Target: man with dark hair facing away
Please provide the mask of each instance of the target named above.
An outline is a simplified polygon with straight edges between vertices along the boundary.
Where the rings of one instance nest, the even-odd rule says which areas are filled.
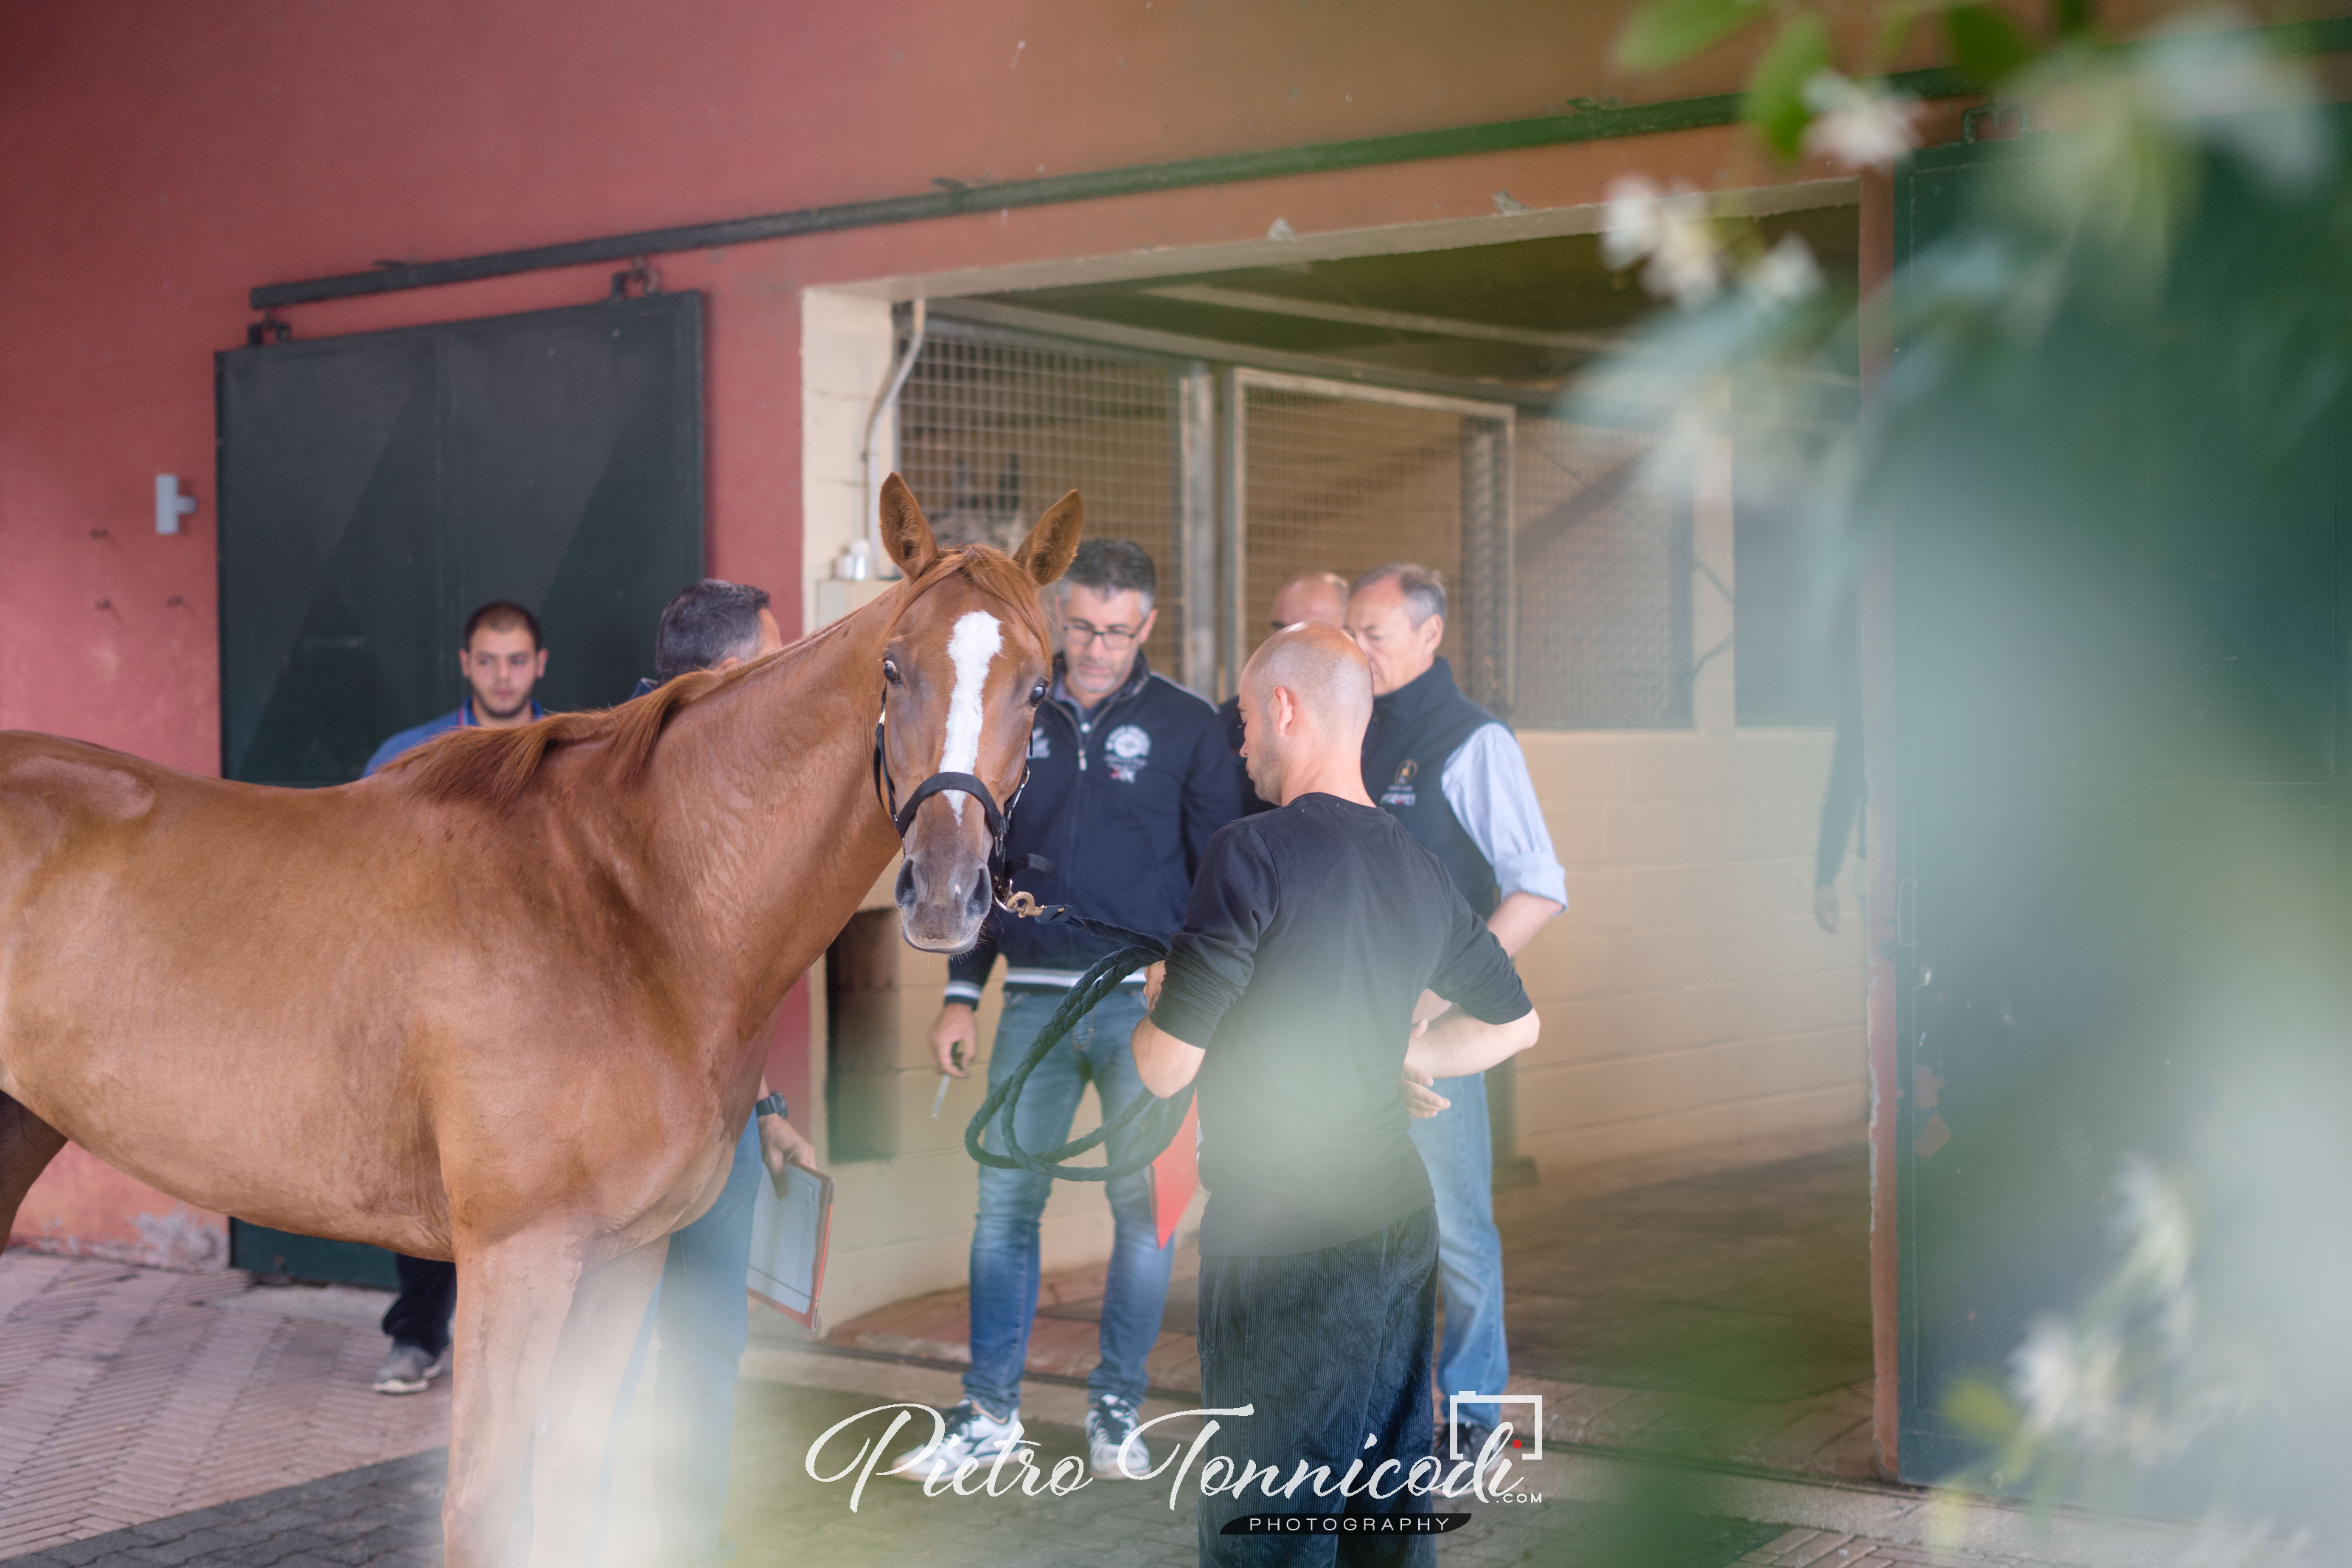
[[[1450,1077],[1482,1070],[1534,1043],[1540,1024],[1506,952],[1454,888],[1444,866],[1364,791],[1360,759],[1373,694],[1365,658],[1339,629],[1302,624],[1271,637],[1244,671],[1241,696],[1251,782],[1279,808],[1234,822],[1213,839],[1168,959],[1150,976],[1151,1010],[1131,1037],[1138,1073],[1153,1094],[1170,1096],[1198,1078],[1201,1174],[1211,1196],[1202,1223],[1199,1335],[1204,1408],[1255,1408],[1220,1427],[1211,1451],[1311,1478],[1275,1511],[1364,1515],[1430,1511],[1429,1494],[1402,1489],[1409,1470],[1430,1457],[1437,1229],[1429,1179],[1408,1131],[1402,1073]],[[1431,1537],[1370,1533],[1222,1534],[1252,1503],[1225,1492],[1202,1499],[1198,1536],[1202,1563],[1432,1563]],[[1354,1462],[1369,1476],[1391,1460],[1381,1500],[1342,1482]],[[1440,1021],[1416,1026],[1413,1012],[1424,989],[1455,1004]]]
[[[660,1350],[649,1404],[665,1545],[677,1564],[725,1562],[733,1552],[720,1528],[728,1489],[736,1386],[750,1323],[746,1284],[758,1182],[763,1169],[780,1190],[787,1163],[817,1170],[813,1145],[788,1121],[789,1108],[762,1076],[756,1103],[737,1142],[727,1182],[709,1211],[670,1236],[665,1266],[631,1358],[614,1422],[615,1436],[631,1415],[631,1398],[658,1330]],[[766,590],[708,578],[683,590],[663,612],[656,646],[656,679],[640,680],[635,696],[693,670],[722,671],[782,650],[783,640]],[[604,1490],[610,1495],[610,1457]]]
[[[469,695],[457,710],[392,736],[371,756],[364,773],[371,776],[399,755],[448,731],[467,727],[506,728],[524,725],[545,715],[532,695],[548,660],[537,618],[522,605],[499,599],[478,607],[464,623],[457,661]],[[453,1262],[394,1255],[400,1290],[380,1326],[393,1341],[373,1386],[376,1392],[392,1395],[419,1393],[449,1369],[449,1324],[456,1300],[456,1270]]]
[[[1033,724],[1026,784],[1012,816],[1007,851],[1019,870],[1016,889],[1093,919],[1162,937],[1181,923],[1194,871],[1214,831],[1240,813],[1240,787],[1213,707],[1150,671],[1141,651],[1154,624],[1155,572],[1150,555],[1129,541],[1090,538],[1082,543],[1052,598],[1064,648]],[[919,1480],[975,1460],[982,1468],[1019,1439],[1019,1394],[1040,1279],[1039,1223],[1052,1178],[982,1166],[971,1254],[971,1366],[940,1440],[898,1456],[892,1473]],[[1079,977],[1118,944],[1068,925],[1014,920],[992,913],[973,950],[951,960],[945,1003],[929,1039],[940,1072],[961,1078],[978,1044],[972,1012],[1000,950],[1007,962],[1003,1005],[988,1068],[992,1089],[1010,1077]],[[1146,1173],[1106,1184],[1116,1228],[1100,1321],[1100,1362],[1088,1376],[1087,1449],[1095,1475],[1118,1477],[1117,1454],[1135,1428],[1147,1385],[1145,1361],[1160,1332],[1174,1247],[1160,1245]],[[1142,1092],[1126,1042],[1143,1008],[1139,973],[1100,1003],[1032,1072],[1016,1104],[1018,1142],[1030,1151],[1065,1142],[1087,1081],[1095,1085],[1106,1121]],[[1109,1157],[1123,1160],[1133,1147],[1132,1129],[1109,1141]],[[1002,1148],[1001,1122],[987,1136]]]

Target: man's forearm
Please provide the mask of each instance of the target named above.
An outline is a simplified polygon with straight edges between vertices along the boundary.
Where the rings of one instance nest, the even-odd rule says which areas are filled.
[[[1456,1078],[1482,1072],[1534,1044],[1539,1035],[1539,1016],[1532,1011],[1507,1024],[1488,1025],[1456,1008],[1433,1022],[1408,1047],[1404,1065],[1436,1078]]]
[[[1146,1089],[1156,1097],[1164,1098],[1177,1093],[1192,1081],[1206,1053],[1158,1027],[1148,1015],[1137,1024],[1129,1041],[1139,1077]]]
[[[1564,905],[1534,893],[1516,891],[1505,896],[1486,923],[1507,954],[1516,956],[1545,924],[1564,911]]]

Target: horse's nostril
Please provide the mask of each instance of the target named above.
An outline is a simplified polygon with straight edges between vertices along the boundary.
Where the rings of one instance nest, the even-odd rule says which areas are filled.
[[[910,906],[915,899],[914,870],[911,859],[903,860],[894,890],[894,901],[903,909]]]
[[[992,900],[992,885],[988,868],[984,865],[979,872],[967,900],[968,911],[975,918],[983,917]]]

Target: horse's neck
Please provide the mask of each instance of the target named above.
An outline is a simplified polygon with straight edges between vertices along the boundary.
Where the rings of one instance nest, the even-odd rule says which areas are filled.
[[[728,998],[749,1022],[764,1018],[846,921],[898,849],[898,841],[875,797],[871,773],[874,724],[880,700],[880,659],[897,610],[892,594],[678,712],[656,748],[651,779],[659,803],[654,874],[670,883],[660,895],[683,921],[672,933],[674,948],[691,967],[688,982],[714,1004]]]

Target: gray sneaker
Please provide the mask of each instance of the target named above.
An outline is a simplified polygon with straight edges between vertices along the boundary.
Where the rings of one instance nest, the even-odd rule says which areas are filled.
[[[941,1436],[898,1457],[887,1474],[924,1483],[939,1477],[951,1481],[968,1462],[977,1468],[991,1465],[1001,1454],[1023,1442],[1023,1427],[1016,1409],[1002,1418],[993,1416],[970,1398],[942,1412],[946,1423]]]
[[[410,1394],[425,1391],[434,1378],[446,1373],[451,1357],[446,1347],[436,1356],[415,1345],[395,1342],[382,1364],[373,1385],[374,1392],[389,1394]]]
[[[1147,1479],[1152,1459],[1145,1443],[1135,1437],[1140,1415],[1134,1403],[1117,1395],[1102,1395],[1091,1402],[1087,1415],[1085,1430],[1092,1475],[1104,1479]]]

